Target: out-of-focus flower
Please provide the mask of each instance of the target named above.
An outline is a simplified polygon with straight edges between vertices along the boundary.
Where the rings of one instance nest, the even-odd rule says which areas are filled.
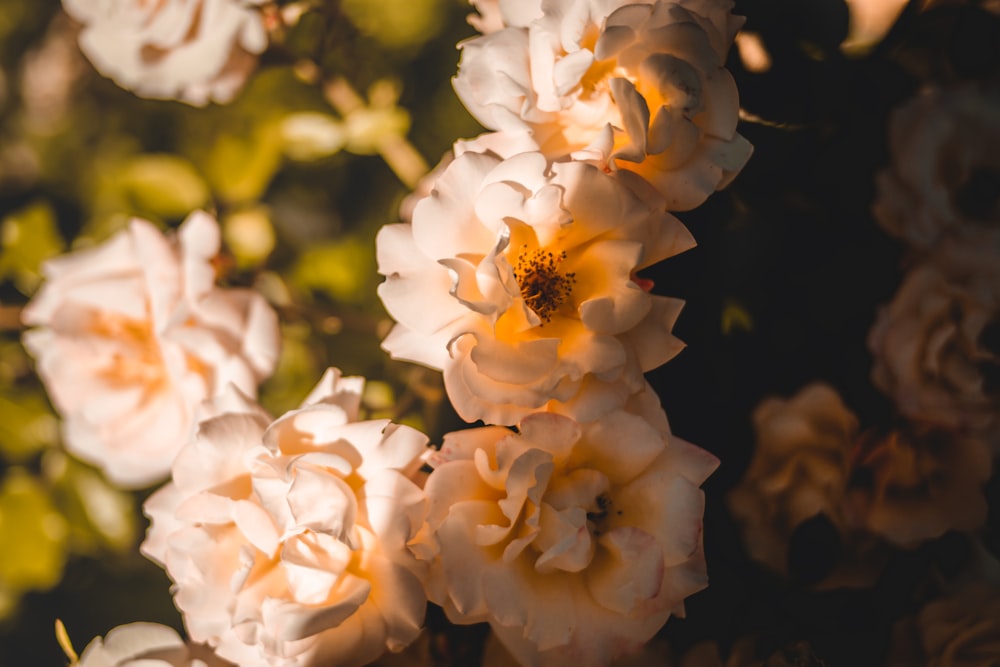
[[[63,6],[70,15],[84,25],[79,38],[81,49],[101,73],[140,96],[158,99],[176,99],[199,107],[210,102],[227,103],[236,95],[257,65],[257,56],[267,48],[268,38],[260,6],[264,0],[161,0],[153,3],[142,0],[63,0]]]
[[[207,646],[185,642],[172,628],[154,623],[136,622],[113,628],[104,638],[96,637],[86,647],[78,662],[74,662],[70,667],[235,667],[233,664],[218,657]]]
[[[724,66],[726,54],[743,19],[732,15],[730,0],[687,0],[629,4],[621,0],[560,0],[543,3],[543,15],[524,27],[510,27],[464,42],[459,72],[454,81],[455,90],[473,115],[489,129],[508,132],[531,132],[541,152],[551,159],[591,159],[601,166],[638,172],[661,192],[669,210],[688,210],[701,204],[713,191],[725,187],[741,169],[751,154],[751,145],[736,132],[739,107],[736,83]]]
[[[22,313],[24,324],[37,327],[24,334],[24,344],[37,360],[38,370],[57,409],[64,415],[63,429],[67,450],[102,468],[111,480],[124,487],[144,487],[165,477],[178,450],[190,436],[195,405],[233,383],[247,394],[255,395],[258,384],[272,371],[278,352],[277,316],[262,297],[250,290],[215,287],[212,260],[219,250],[220,234],[216,221],[203,211],[190,215],[174,238],[166,237],[150,223],[136,219],[104,244],[47,261],[42,268],[47,280]]]
[[[144,507],[153,522],[141,552],[164,566],[174,583],[175,599],[192,639],[212,646],[222,656],[240,665],[267,665],[272,667],[357,666],[372,662],[387,649],[400,650],[420,635],[426,604],[419,563],[408,546],[424,522],[426,504],[422,490],[410,479],[420,468],[428,439],[416,430],[381,420],[356,422],[363,381],[329,370],[301,407],[272,422],[259,407],[235,391],[210,405],[194,439],[182,449],[174,464],[172,482],[151,496]]]
[[[468,0],[478,12],[469,15],[468,22],[482,34],[486,34],[498,31],[506,27],[516,27],[525,28],[535,19],[542,15],[541,0]]]
[[[23,119],[26,127],[40,135],[51,135],[60,130],[67,118],[72,95],[82,73],[87,69],[86,64],[75,44],[76,35],[71,21],[61,14],[53,20],[41,44],[24,56],[21,80],[21,97],[24,107]]]
[[[26,591],[50,589],[60,581],[67,558],[71,526],[42,480],[19,466],[7,468],[0,479],[0,542],[5,546],[0,553],[0,622],[4,622],[17,611],[20,598]]]
[[[841,45],[841,49],[849,53],[864,52],[882,40],[906,6],[909,0],[845,0],[849,10],[849,23],[848,36]]]
[[[845,529],[843,506],[850,469],[850,457],[858,426],[857,418],[844,404],[835,390],[828,385],[816,383],[804,388],[791,399],[770,398],[762,402],[754,411],[753,420],[756,432],[756,447],[752,461],[743,479],[728,495],[728,504],[731,512],[742,525],[744,538],[751,557],[778,572],[788,575],[788,546],[793,532],[803,522],[822,513],[838,528]]]
[[[1000,588],[989,584],[981,584],[926,604],[915,618],[904,619],[895,629],[888,664],[892,667],[990,667],[997,664],[997,658],[1000,654]]]
[[[772,59],[759,33],[742,30],[735,36],[735,43],[742,63],[747,72],[762,73],[771,69]]]
[[[938,537],[951,530],[974,531],[986,521],[987,511],[984,487],[991,474],[991,459],[988,449],[977,439],[947,431],[913,432],[896,429],[888,433],[868,432],[858,442],[854,465],[861,473],[854,476],[864,481],[852,485],[849,495],[852,524],[883,537],[901,547],[914,547],[924,541]]]
[[[388,277],[378,291],[388,311],[399,322],[382,343],[391,356],[443,370],[446,390],[458,413],[469,422],[479,419],[495,424],[512,424],[536,409],[559,410],[585,421],[614,408],[645,385],[642,373],[666,362],[683,347],[670,332],[683,302],[649,293],[634,272],[695,245],[689,233],[677,219],[637,197],[617,179],[581,162],[555,164],[550,170],[543,155],[527,152],[504,161],[492,154],[462,153],[437,179],[432,194],[416,204],[410,224],[385,225],[377,237],[379,272]]]
[[[1000,261],[1000,234],[984,233],[978,236],[945,241],[924,261],[910,270],[892,301],[882,308],[867,341],[875,359],[872,381],[893,399],[901,412],[911,421],[938,427],[967,431],[980,437],[991,446],[995,454],[1000,454]]]
[[[746,638],[740,640],[733,648],[727,660],[723,661],[718,644],[714,642],[699,642],[686,651],[682,657],[677,658],[668,643],[663,640],[655,638],[645,644],[638,652],[615,659],[610,663],[610,667],[762,667],[763,661],[753,659],[753,640]],[[496,638],[496,635],[491,633],[486,640],[482,667],[518,667],[518,663]]]
[[[712,455],[669,434],[659,405],[655,407],[659,428],[646,418],[650,405],[632,412],[620,410],[584,424],[554,413],[534,413],[521,421],[517,432],[496,425],[446,434],[425,488],[429,503],[428,526],[440,549],[428,581],[429,598],[443,607],[452,621],[465,624],[487,621],[508,650],[524,665],[608,665],[613,659],[639,649],[673,614],[684,615],[684,599],[708,585],[701,535],[704,498],[699,486],[719,463]]]
[[[1000,224],[1000,92],[970,86],[953,89],[928,89],[893,112],[889,129],[890,167],[877,176],[878,195],[873,209],[875,217],[886,231],[920,249],[930,249],[940,237]]]

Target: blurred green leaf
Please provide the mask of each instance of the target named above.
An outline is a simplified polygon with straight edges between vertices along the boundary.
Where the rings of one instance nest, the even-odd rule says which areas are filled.
[[[348,303],[363,303],[372,297],[367,288],[375,273],[374,247],[370,241],[349,236],[306,250],[301,256],[292,273],[291,282],[304,290],[319,290],[328,294],[335,300]]]
[[[0,341],[0,386],[12,385],[18,378],[26,376],[33,372],[33,362],[19,340]],[[10,323],[12,327],[17,326],[14,322],[19,322],[19,310],[17,319]]]
[[[57,228],[55,214],[51,206],[45,202],[35,202],[9,215],[0,222],[0,243],[2,247],[0,254],[0,276],[12,279],[19,290],[26,295],[32,294],[42,280],[40,266],[45,259],[60,253],[64,245]]]
[[[205,167],[207,177],[213,189],[223,199],[230,203],[246,203],[258,200],[263,194],[281,163],[283,143],[280,121],[270,121],[256,126],[247,134],[220,134],[216,139],[207,156]]]
[[[411,412],[395,420],[397,423],[411,427],[423,433],[428,433],[428,426],[422,415]]]
[[[401,48],[420,45],[435,37],[443,28],[444,0],[341,0],[341,10],[357,28],[389,48]]]
[[[255,206],[237,211],[225,217],[222,223],[223,233],[226,243],[241,269],[257,266],[265,261],[274,248],[276,239],[266,206]]]
[[[320,49],[328,30],[327,19],[321,12],[305,11],[288,30],[283,46],[292,53],[300,57],[311,57]]]
[[[46,488],[24,469],[12,468],[0,484],[0,543],[3,547],[0,551],[0,619],[10,613],[21,593],[28,590],[43,590],[54,586],[60,579],[66,560],[66,544],[68,529],[65,518],[58,512]]]
[[[260,389],[260,402],[272,414],[280,414],[298,407],[315,385],[321,375],[318,365],[308,345],[311,331],[307,325],[284,323],[282,327],[282,348],[277,367],[272,377],[267,380]]]
[[[721,328],[723,335],[729,335],[738,330],[749,332],[753,331],[754,327],[753,317],[743,304],[733,299],[729,299],[724,302],[721,315]]]
[[[127,200],[139,215],[163,219],[184,217],[191,211],[206,206],[210,195],[207,185],[191,163],[178,156],[166,154],[147,154],[134,157],[122,166],[119,178],[119,184]]]
[[[52,487],[53,499],[68,521],[70,549],[75,553],[93,553],[107,548],[121,552],[127,550],[135,543],[137,525],[134,501],[132,495],[113,487],[99,472],[58,450],[53,450],[45,454],[43,461],[43,470]]]
[[[396,400],[395,392],[389,382],[368,380],[365,385],[362,398],[362,403],[367,409],[372,411],[387,410],[395,406]]]
[[[0,452],[6,460],[14,462],[23,462],[38,452],[57,443],[59,436],[59,423],[57,418],[51,411],[46,401],[40,395],[29,393],[19,393],[12,395],[0,394]]]

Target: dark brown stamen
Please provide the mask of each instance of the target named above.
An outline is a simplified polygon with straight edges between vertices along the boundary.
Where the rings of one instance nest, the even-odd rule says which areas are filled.
[[[551,321],[552,315],[565,301],[569,296],[575,283],[575,273],[560,273],[558,269],[560,263],[566,259],[566,253],[562,252],[557,255],[550,251],[539,249],[529,252],[524,245],[514,268],[514,276],[520,288],[522,299],[545,323]]]

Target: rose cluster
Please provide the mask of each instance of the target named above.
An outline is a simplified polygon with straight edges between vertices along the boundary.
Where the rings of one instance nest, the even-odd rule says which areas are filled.
[[[736,132],[739,107],[735,85],[723,63],[741,21],[729,2],[556,0],[539,2],[479,2],[473,22],[484,34],[461,43],[462,56],[454,87],[471,114],[490,131],[459,143],[404,207],[404,222],[385,226],[377,236],[379,295],[396,324],[382,343],[391,356],[441,370],[448,397],[461,419],[487,425],[446,435],[427,479],[428,596],[456,624],[487,622],[509,653],[524,665],[603,665],[644,645],[672,614],[683,614],[683,599],[708,584],[701,544],[702,483],[719,462],[713,456],[671,434],[663,409],[642,375],[674,358],[684,345],[671,334],[683,302],[657,292],[641,271],[694,246],[692,235],[671,212],[693,209],[731,181],[750,156],[750,144]]]
[[[274,419],[253,398],[277,360],[276,316],[258,294],[215,286],[213,259],[219,250],[219,228],[208,214],[196,213],[166,240],[149,222],[137,221],[103,245],[50,262],[47,283],[25,312],[26,338],[65,422],[67,445],[120,483],[139,488],[171,477],[144,505],[151,524],[141,552],[166,569],[192,645],[156,628],[139,627],[179,665],[203,654],[247,667],[361,666],[407,646],[422,632],[427,601],[438,604],[454,624],[489,623],[500,642],[522,665],[605,665],[642,647],[708,581],[702,543],[703,483],[719,463],[713,455],[675,436],[644,373],[670,361],[684,346],[671,332],[683,302],[659,293],[641,271],[694,246],[693,236],[671,212],[691,210],[732,180],[750,156],[751,145],[736,132],[739,105],[734,80],[723,64],[741,22],[728,0],[502,0],[476,3],[482,35],[464,42],[454,89],[489,133],[460,142],[406,204],[402,222],[384,226],[376,238],[380,298],[396,323],[381,345],[391,356],[442,371],[446,395],[462,420],[484,424],[446,434],[438,446],[412,427],[364,417],[360,404],[365,381],[330,369],[300,407]],[[65,2],[85,24],[80,43],[99,67],[139,94],[201,102],[231,98],[243,68],[266,45],[258,2]],[[169,659],[134,647],[124,630],[87,650],[83,661]],[[112,62],[99,36],[110,29],[123,34]]]
[[[81,49],[99,71],[123,87],[143,97],[159,99],[176,99],[199,107],[212,102],[224,103],[231,101],[257,66],[258,56],[269,45],[262,0],[172,0],[165,2],[146,2],[142,0],[63,0],[63,6],[70,15],[82,24],[79,39]]]
[[[731,510],[741,523],[751,556],[772,569],[788,575],[791,543],[807,521],[823,521],[836,536],[830,582],[868,581],[879,572],[847,572],[863,561],[875,571],[885,560],[870,555],[893,548],[911,549],[951,532],[976,533],[988,520],[987,486],[1000,446],[1000,266],[997,262],[1000,245],[997,174],[1000,169],[1000,94],[994,86],[968,84],[956,87],[928,87],[891,113],[889,129],[890,164],[877,174],[873,216],[884,231],[903,242],[903,277],[890,301],[880,306],[866,339],[872,356],[871,383],[891,400],[892,414],[887,423],[864,426],[832,387],[817,382],[788,400],[768,399],[753,413],[758,445],[746,476],[729,496]]]

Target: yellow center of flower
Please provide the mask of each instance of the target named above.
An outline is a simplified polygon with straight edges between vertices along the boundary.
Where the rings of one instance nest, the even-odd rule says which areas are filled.
[[[520,288],[520,293],[527,306],[545,322],[551,321],[553,314],[568,298],[576,281],[575,273],[560,273],[559,264],[566,259],[566,252],[556,254],[548,250],[538,249],[529,252],[524,245],[514,268],[514,276]]]
[[[103,373],[107,380],[127,385],[138,383],[145,384],[157,384],[165,378],[165,371],[156,340],[150,322],[134,320],[124,316],[101,312],[90,325],[90,331],[97,336],[113,340],[117,347]]]

